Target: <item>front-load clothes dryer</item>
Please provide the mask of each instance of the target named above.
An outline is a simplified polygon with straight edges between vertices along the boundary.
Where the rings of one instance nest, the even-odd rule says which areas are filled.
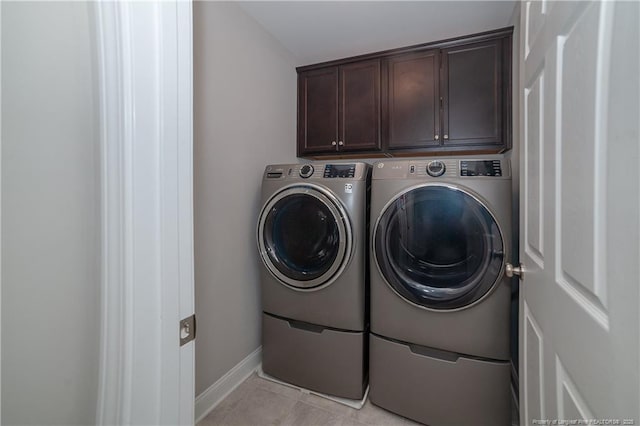
[[[368,322],[366,317],[368,276],[368,219],[367,210],[371,167],[365,163],[317,163],[272,165],[266,167],[262,187],[262,208],[258,219],[257,238],[260,261],[261,295],[263,315],[262,330],[263,372],[282,380],[312,390],[353,400],[362,398],[367,382],[366,354]]]
[[[371,193],[371,326],[370,349],[370,395],[372,402],[391,411],[430,425],[461,424],[486,424],[497,425],[510,423],[510,366],[509,357],[510,283],[503,273],[510,254],[512,197],[510,166],[507,159],[492,158],[385,161],[374,164]]]

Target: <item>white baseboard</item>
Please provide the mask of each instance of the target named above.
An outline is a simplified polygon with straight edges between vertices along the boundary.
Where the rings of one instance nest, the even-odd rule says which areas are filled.
[[[239,385],[257,369],[261,366],[261,347],[258,348],[230,370],[206,390],[196,397],[195,402],[195,423],[200,422],[208,414],[225,398]]]

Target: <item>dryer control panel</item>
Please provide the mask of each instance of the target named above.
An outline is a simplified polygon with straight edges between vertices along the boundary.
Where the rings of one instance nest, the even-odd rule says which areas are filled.
[[[501,160],[460,160],[460,176],[502,176]]]
[[[509,179],[511,175],[509,158],[448,158],[401,160],[390,160],[380,161],[374,164],[372,179],[407,179],[411,178],[433,180],[458,179]]]

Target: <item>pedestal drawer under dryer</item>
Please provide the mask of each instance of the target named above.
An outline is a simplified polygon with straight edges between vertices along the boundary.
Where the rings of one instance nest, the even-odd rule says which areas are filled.
[[[419,347],[385,339],[371,333],[370,338],[370,398],[373,403],[388,410],[428,425],[436,426],[445,425],[510,425],[510,362],[489,361],[423,347]]]

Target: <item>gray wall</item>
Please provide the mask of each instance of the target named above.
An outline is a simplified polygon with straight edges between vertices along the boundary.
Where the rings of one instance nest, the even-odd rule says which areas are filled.
[[[1,23],[2,59],[2,224],[2,424],[94,424],[97,396],[99,344],[99,222],[98,145],[96,136],[94,76],[88,4],[82,3],[31,3],[3,2]]]
[[[196,314],[198,319],[198,336],[196,340],[196,396],[203,392],[260,345],[260,308],[258,266],[255,236],[262,174],[266,163],[295,162],[296,86],[295,58],[235,4],[224,2],[196,2],[194,6],[194,157],[195,275]]]

